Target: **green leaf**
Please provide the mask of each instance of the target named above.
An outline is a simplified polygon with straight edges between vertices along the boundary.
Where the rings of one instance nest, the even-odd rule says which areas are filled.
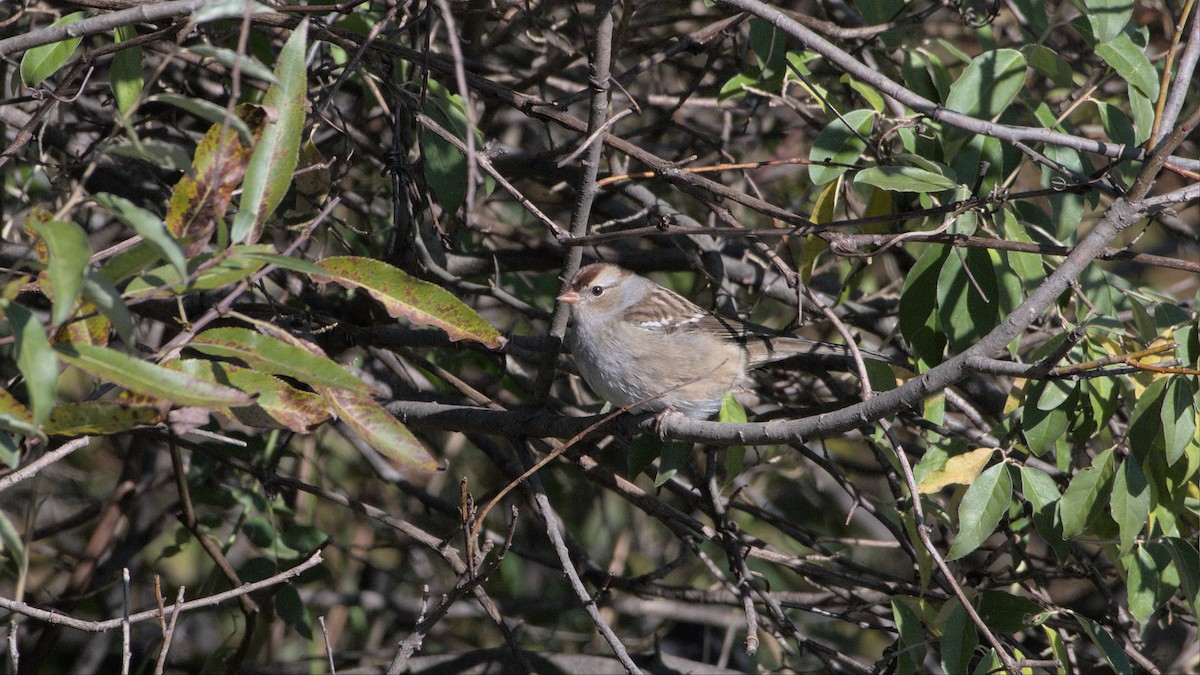
[[[187,263],[180,245],[167,230],[163,221],[152,213],[134,204],[127,199],[107,193],[97,193],[94,197],[96,201],[110,211],[123,223],[129,226],[140,236],[158,251],[177,271],[181,279],[187,277]]]
[[[185,48],[189,51],[205,58],[212,58],[231,70],[238,67],[243,75],[262,80],[270,84],[277,84],[278,80],[272,70],[250,55],[244,55],[229,49],[207,45],[197,45]]]
[[[655,478],[655,488],[660,487],[670,480],[680,468],[684,467],[690,458],[693,447],[693,443],[677,440],[669,440],[661,444],[658,471]]]
[[[1025,85],[1026,61],[1021,52],[1011,49],[1001,49],[983,53],[972,60],[952,86],[946,101],[946,108],[980,119],[993,119],[1005,110]]]
[[[1063,538],[1061,525],[1057,517],[1057,505],[1061,496],[1053,479],[1043,471],[1027,466],[1021,466],[1020,471],[1022,482],[1022,494],[1032,507],[1032,515],[1035,528],[1041,536],[1054,551],[1059,560],[1066,560],[1070,551],[1070,544]]]
[[[984,655],[976,665],[974,670],[972,671],[972,675],[995,675],[996,673],[1003,672],[1004,668],[1002,663],[994,648],[988,648]]]
[[[1165,459],[1168,466],[1172,465],[1182,457],[1187,446],[1196,440],[1196,410],[1194,401],[1196,396],[1196,378],[1177,377],[1172,379],[1162,399],[1161,418],[1165,451]]]
[[[954,352],[961,352],[978,342],[997,325],[999,318],[997,302],[999,292],[995,270],[988,252],[983,249],[955,249],[947,258],[938,278],[937,287],[938,317]]]
[[[25,52],[20,63],[20,76],[26,87],[33,87],[52,75],[68,62],[82,39],[83,38],[71,38],[57,42],[32,48]],[[85,18],[85,12],[80,11],[67,15],[53,22],[50,27],[61,26],[76,22]]]
[[[724,449],[724,465],[727,482],[740,474],[744,465],[746,450],[744,445],[734,445]],[[723,398],[721,408],[718,414],[718,421],[726,423],[744,423],[748,420],[744,409],[731,394],[726,393]]]
[[[438,464],[421,443],[406,427],[371,398],[350,390],[320,387],[319,391],[332,406],[339,418],[365,442],[393,463],[396,468],[411,479],[422,478],[438,470]]]
[[[374,259],[357,257],[337,257],[324,259],[320,264],[334,281],[347,288],[362,288],[383,305],[391,317],[402,317],[416,324],[438,327],[445,331],[451,340],[471,339],[493,349],[501,347],[505,341],[498,331],[472,309],[441,287],[412,277],[401,270]]]
[[[42,325],[27,308],[10,300],[0,298],[0,308],[9,322],[15,345],[17,367],[24,377],[34,424],[40,425],[48,416],[54,404],[58,388],[58,363]]]
[[[283,544],[302,554],[315,550],[331,538],[318,528],[305,525],[289,525],[281,532],[280,539]]]
[[[1154,558],[1143,546],[1138,545],[1134,550],[1122,558],[1122,565],[1126,570],[1126,586],[1129,610],[1133,617],[1144,626],[1157,608],[1156,598],[1158,593],[1160,571]]]
[[[1167,537],[1164,542],[1177,569],[1179,575],[1180,587],[1183,593],[1185,601],[1189,604],[1194,615],[1200,605],[1200,554],[1193,543],[1178,537]]]
[[[1031,395],[1036,393],[1036,396],[1031,396],[1032,401],[1039,410],[1045,411],[1054,410],[1064,406],[1067,401],[1077,393],[1077,382],[1064,379],[1051,379],[1045,381],[1044,387],[1030,390]]]
[[[109,83],[119,111],[125,116],[129,115],[142,92],[144,85],[142,70],[142,48],[136,46],[118,51],[113,55],[109,73]],[[115,32],[115,40],[118,44],[136,38],[138,33],[133,25],[119,26]]]
[[[227,18],[243,18],[248,4],[251,8],[251,14],[272,13],[273,9],[260,3],[246,0],[214,0],[205,3],[193,12],[190,18],[192,23],[201,24]]]
[[[190,285],[183,282],[173,265],[165,265],[146,272],[142,277],[133,280],[125,289],[126,297],[141,297],[165,287],[165,291],[159,294],[166,296],[221,288],[250,277],[264,266],[264,262],[256,254],[273,251],[270,245],[253,245],[235,246],[221,253],[216,263],[210,264],[215,255],[205,254],[192,259],[190,268],[194,270],[203,266],[204,270]]]
[[[180,405],[213,408],[248,405],[253,402],[251,397],[239,390],[207,382],[195,377],[154,364],[130,357],[120,352],[103,347],[81,344],[58,344],[53,347],[61,359],[102,380],[123,387],[131,392],[173,402]]]
[[[26,549],[24,540],[5,513],[0,510],[0,551],[6,552],[6,557],[10,557],[20,574],[24,574],[28,566],[28,553]]]
[[[841,119],[834,120],[818,133],[813,143],[809,158],[815,164],[808,167],[810,178],[814,185],[820,186],[835,179],[849,169],[839,166],[820,166],[826,162],[841,164],[854,164],[866,147],[862,139],[870,137],[876,115],[870,110],[854,110],[844,114]]]
[[[248,247],[240,253],[240,257],[250,260],[258,261],[284,269],[314,276],[323,276],[327,274],[326,270],[315,264],[305,260],[288,256],[280,255],[258,247]]]
[[[626,476],[632,480],[644,472],[662,453],[663,442],[653,434],[639,434],[631,440],[629,451],[626,456]],[[610,407],[610,403],[605,405],[606,409]]]
[[[32,414],[29,409],[18,401],[7,389],[0,387],[0,428],[20,434],[25,435],[35,436],[39,433]]]
[[[926,650],[925,633],[917,606],[918,600],[910,596],[897,596],[892,599],[892,607],[893,617],[899,636],[899,651],[897,656],[899,660],[897,672],[902,673],[914,673],[924,661]]]
[[[58,326],[66,322],[73,313],[79,297],[91,255],[86,234],[82,228],[70,222],[58,221],[42,221],[31,217],[26,224],[46,243],[49,257],[47,271],[53,299],[52,324]]]
[[[1108,449],[1095,457],[1091,466],[1080,471],[1071,480],[1059,503],[1059,514],[1063,529],[1063,536],[1068,539],[1072,538],[1081,533],[1100,511],[1107,502],[1107,496],[1113,474],[1113,449]]]
[[[1075,618],[1089,638],[1103,653],[1110,667],[1119,675],[1132,675],[1133,671],[1130,663],[1119,642],[1102,626],[1094,621],[1075,612],[1067,610],[1069,614]]]
[[[951,247],[931,245],[924,250],[906,276],[899,304],[899,326],[902,334],[923,364],[935,364],[941,361],[946,342],[944,333],[940,330],[937,317],[937,294],[938,280],[951,252]]]
[[[1128,431],[1128,440],[1131,456],[1136,456],[1144,462],[1144,468],[1152,467],[1155,457],[1166,457],[1166,449],[1163,416],[1163,410],[1166,406],[1166,389],[1169,382],[1166,378],[1160,378],[1153,381],[1135,400]]]
[[[162,93],[152,95],[146,99],[146,103],[159,102],[174,106],[215,125],[223,125],[235,131],[247,143],[253,142],[254,135],[247,124],[236,115],[228,114],[227,108],[208,101],[175,94]]]
[[[1041,627],[1047,638],[1054,659],[1064,666],[1059,669],[1059,672],[1066,672],[1066,665],[1070,663],[1070,655],[1061,636],[1057,630],[1044,623]]]
[[[947,555],[946,560],[953,560],[963,557],[976,549],[994,532],[1002,517],[1007,512],[1012,499],[1012,487],[1011,476],[1005,462],[1001,462],[984,471],[968,488],[959,506],[959,531]]]
[[[120,293],[108,278],[96,271],[89,270],[83,284],[82,291],[84,298],[94,306],[111,324],[123,341],[127,344],[135,344],[133,320],[128,308],[122,299]]]
[[[980,594],[978,605],[980,615],[991,629],[999,633],[1016,633],[1042,624],[1050,617],[1050,613],[1033,600],[997,590],[985,590]]]
[[[434,133],[427,133],[422,138],[421,145],[424,156],[426,177],[437,201],[444,211],[452,213],[462,206],[466,196],[467,164],[464,154],[454,145]],[[465,141],[467,132],[467,117],[464,103],[461,96],[451,93],[435,80],[428,80],[428,93],[422,111],[446,130]],[[475,130],[477,148],[483,137]]]
[[[946,619],[940,646],[941,664],[946,673],[963,673],[968,671],[969,664],[975,648],[979,644],[977,630],[975,624],[969,617],[962,605],[955,599],[950,599],[955,606]]]
[[[749,28],[749,40],[750,46],[756,56],[763,81],[774,78],[781,79],[783,70],[786,66],[787,40],[785,34],[769,22],[757,17],[751,17]]]
[[[165,412],[153,406],[129,405],[114,401],[87,401],[61,404],[54,408],[46,421],[45,428],[47,435],[74,437],[85,435],[102,435],[124,433],[137,427],[151,425],[161,422],[165,416]]]
[[[758,86],[758,78],[744,73],[738,73],[730,78],[723,84],[718,93],[718,101],[722,102],[733,99],[745,96],[747,92],[748,88]]]
[[[902,73],[906,87],[931,101],[939,102],[944,101],[952,83],[950,74],[938,55],[926,49],[921,48],[900,51],[903,60]]]
[[[144,160],[172,171],[186,171],[192,166],[192,158],[185,149],[176,144],[150,140],[143,140],[138,143],[115,143],[103,146],[103,152],[120,157],[130,157]]]
[[[1085,13],[1094,38],[1097,45],[1110,41],[1122,33],[1132,16],[1133,4],[1125,0],[1086,0],[1084,4],[1088,8]]]
[[[189,347],[210,355],[241,360],[251,368],[265,372],[288,376],[314,387],[320,386],[354,390],[363,393],[370,393],[370,387],[338,364],[324,356],[320,356],[309,350],[245,328],[223,327],[208,330],[197,336],[189,343]]]
[[[198,359],[181,359],[164,363],[165,367],[183,371],[207,381],[230,385],[256,397],[252,406],[232,407],[221,412],[247,426],[255,428],[286,428],[300,434],[310,433],[314,427],[329,420],[331,416],[323,398],[313,393],[290,386],[278,377],[264,372],[231,364]]]
[[[274,597],[274,607],[278,615],[285,623],[293,628],[304,639],[309,640],[313,639],[313,621],[308,609],[301,598],[295,586],[291,585],[284,585],[276,593]]]
[[[1111,497],[1111,513],[1118,526],[1120,535],[1120,551],[1123,555],[1131,549],[1136,538],[1146,525],[1151,507],[1151,495],[1149,486],[1138,459],[1132,456],[1127,456],[1115,473]]]
[[[307,21],[302,21],[293,31],[280,53],[274,73],[278,83],[269,87],[262,101],[263,107],[275,112],[264,127],[247,166],[238,212],[231,227],[230,240],[236,244],[257,241],[264,221],[274,213],[289,187],[297,164],[305,115],[307,76],[305,57],[307,38]]]
[[[854,178],[854,184],[869,185],[891,191],[921,193],[938,192],[957,187],[957,183],[942,175],[919,168],[904,166],[877,166],[860,171]]]
[[[1135,44],[1128,33],[1123,32],[1110,40],[1095,45],[1095,52],[1129,84],[1151,99],[1158,96],[1159,83],[1157,71],[1146,56],[1143,49]]]
[[[1073,71],[1068,62],[1056,51],[1042,45],[1027,45],[1022,48],[1022,52],[1028,61],[1030,66],[1039,72],[1048,77],[1057,85],[1061,87],[1071,87],[1073,83]]]

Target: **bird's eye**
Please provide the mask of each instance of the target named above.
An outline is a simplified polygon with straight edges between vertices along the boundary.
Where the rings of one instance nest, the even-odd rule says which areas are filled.
[[[590,289],[593,296],[598,297],[602,295],[604,291],[603,287],[599,285],[595,285]]]

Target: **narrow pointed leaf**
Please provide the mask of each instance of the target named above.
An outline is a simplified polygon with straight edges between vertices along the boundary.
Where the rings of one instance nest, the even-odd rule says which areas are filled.
[[[0,309],[9,322],[15,345],[17,366],[24,378],[34,423],[39,424],[45,420],[53,406],[58,389],[58,363],[42,325],[27,308],[10,300],[0,300]]]
[[[179,108],[199,118],[218,126],[227,126],[238,133],[241,138],[248,142],[253,140],[253,134],[249,126],[236,115],[229,115],[226,108],[206,100],[193,98],[176,94],[163,93],[154,95],[147,98],[147,102],[161,102]]]
[[[136,405],[128,405],[112,401],[88,401],[76,403],[67,403],[55,407],[46,422],[45,431],[47,435],[54,435],[74,437],[85,435],[103,435],[123,433],[140,426],[154,425],[166,418],[165,411],[156,406]]]
[[[70,222],[30,219],[28,225],[46,244],[49,255],[47,269],[53,299],[52,324],[61,325],[71,316],[77,303],[91,254],[86,235],[82,228]]]
[[[253,242],[257,240],[262,224],[276,209],[290,185],[297,162],[305,114],[307,74],[304,60],[306,43],[307,23],[301,21],[281,50],[274,73],[278,83],[269,87],[262,103],[263,107],[273,109],[274,114],[264,128],[256,144],[246,171],[239,211],[231,228],[230,236],[232,243]]]
[[[191,52],[206,58],[212,58],[231,70],[237,65],[242,74],[262,80],[275,85],[278,80],[270,69],[252,56],[240,54],[234,50],[206,45],[198,45],[187,48]]]
[[[115,287],[105,276],[93,270],[89,270],[82,289],[83,297],[110,323],[112,327],[126,344],[133,344],[134,340],[132,315]],[[107,327],[104,334],[107,338]]]
[[[396,268],[376,260],[358,257],[339,257],[325,259],[320,264],[334,281],[348,288],[361,287],[383,304],[390,316],[404,318],[415,324],[433,326],[446,331],[451,340],[471,339],[494,349],[503,345],[504,339],[495,329],[473,310],[441,287],[415,278]]]
[[[834,180],[849,169],[843,166],[836,166],[832,164],[852,164],[856,162],[866,146],[862,139],[869,138],[874,125],[875,115],[872,110],[854,110],[831,122],[816,135],[809,158],[816,165],[809,165],[809,176],[814,185],[822,185]],[[831,165],[821,165],[829,161]]]
[[[122,387],[133,393],[173,402],[180,405],[213,408],[250,405],[254,400],[246,393],[231,387],[214,384],[192,376],[128,356],[113,349],[82,344],[76,345],[62,344],[53,347],[61,359],[92,375]]]
[[[278,377],[250,368],[200,359],[182,359],[168,362],[165,366],[214,382],[230,385],[255,396],[254,405],[228,408],[220,412],[248,426],[258,428],[286,428],[300,434],[308,434],[316,426],[329,420],[331,416],[323,398],[310,392],[302,391],[291,386]]]
[[[143,91],[144,84],[142,69],[142,47],[131,47],[115,52],[110,66],[109,81],[119,111],[127,117]],[[119,26],[115,32],[116,43],[121,43],[138,37],[134,25]]]
[[[266,372],[292,377],[313,387],[321,386],[355,390],[364,393],[370,393],[370,387],[336,363],[326,357],[316,355],[310,351],[245,328],[227,327],[211,329],[202,333],[192,340],[189,346],[201,352],[215,356],[239,359],[252,368]]]
[[[1117,640],[1102,626],[1096,622],[1075,612],[1068,612],[1078,622],[1094,645],[1099,648],[1104,655],[1110,667],[1119,675],[1132,675],[1133,671],[1128,657]]]
[[[140,236],[163,255],[166,260],[176,268],[181,278],[187,276],[187,264],[181,247],[168,231],[162,219],[124,198],[106,193],[99,193],[94,196],[97,202],[112,212],[122,222],[129,226]]]
[[[333,407],[339,418],[370,446],[394,463],[400,471],[415,479],[438,470],[438,464],[421,443],[407,428],[370,397],[343,389],[323,389],[322,393]]]

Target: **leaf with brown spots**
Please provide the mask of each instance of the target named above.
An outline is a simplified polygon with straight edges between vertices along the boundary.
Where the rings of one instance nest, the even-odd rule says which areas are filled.
[[[377,260],[360,257],[334,257],[322,261],[320,266],[329,271],[332,280],[347,288],[362,288],[382,304],[391,317],[407,319],[414,324],[432,326],[443,329],[452,340],[473,340],[493,349],[499,349],[505,341],[498,331],[476,312],[446,290],[434,284],[417,279],[396,268]]]

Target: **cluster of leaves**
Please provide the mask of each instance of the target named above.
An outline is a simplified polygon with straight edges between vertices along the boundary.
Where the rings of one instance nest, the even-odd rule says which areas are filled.
[[[1149,201],[1149,157],[1200,104],[1186,78],[1197,57],[1184,49],[1153,63],[1180,25],[1200,40],[1197,20],[1101,0],[1051,7],[1019,0],[998,17],[890,0],[781,10],[739,0],[684,17],[630,5],[500,7],[362,3],[297,13],[241,2],[128,3],[127,14],[96,2],[35,2],[1,10],[0,56],[14,71],[0,107],[10,146],[0,158],[5,183],[0,412],[0,596],[13,613],[10,661],[58,670],[113,666],[124,653],[108,630],[89,634],[43,623],[42,609],[102,622],[128,603],[163,606],[158,578],[196,599],[275,576],[324,549],[319,569],[204,611],[176,613],[188,645],[147,622],[133,631],[133,656],[187,667],[292,665],[315,656],[360,666],[392,661],[414,667],[507,641],[509,665],[531,669],[530,654],[587,652],[597,629],[623,664],[685,649],[689,668],[990,671],[1018,666],[1058,671],[1186,667],[1200,598],[1200,385],[1198,213],[1196,138],[1173,144]],[[558,359],[563,313],[552,301],[581,254],[627,265],[719,308],[783,327],[796,317],[799,287],[810,287],[806,332],[827,340],[849,335],[880,353],[846,374],[825,360],[790,362],[758,376],[749,414],[730,398],[717,423],[665,427],[677,440],[663,445],[629,425],[578,416],[601,409]],[[611,76],[594,70],[597,51],[622,64],[599,103],[640,113],[597,131],[571,112]],[[504,498],[520,509],[509,523],[489,513]],[[525,476],[532,451],[547,456],[535,479]],[[1088,258],[1077,253],[1107,229],[1113,232]],[[316,615],[329,620],[324,643],[312,641]],[[808,432],[822,411],[835,427]],[[595,594],[605,612],[583,612]],[[689,156],[718,165],[691,170]]]

